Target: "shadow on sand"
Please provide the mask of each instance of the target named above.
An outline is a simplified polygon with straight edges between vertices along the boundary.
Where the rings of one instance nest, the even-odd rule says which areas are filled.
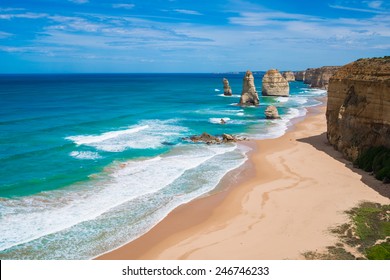
[[[353,167],[352,163],[344,158],[342,154],[334,149],[328,142],[326,137],[326,133],[322,133],[322,134],[310,137],[298,139],[296,140],[300,142],[306,143],[311,145],[318,150],[325,153],[333,158],[338,161],[342,163],[348,168],[361,176],[361,181],[368,186],[383,196],[390,198],[390,184],[384,184],[380,181],[376,179],[369,173],[357,168]]]

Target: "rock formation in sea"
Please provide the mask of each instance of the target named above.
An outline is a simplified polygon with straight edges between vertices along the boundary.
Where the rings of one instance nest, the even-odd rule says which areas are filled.
[[[304,81],[305,77],[305,71],[296,71],[295,73],[294,71],[295,80],[298,81]]]
[[[188,138],[184,138],[184,140],[189,140],[195,143],[202,142],[202,143],[211,144],[218,144],[225,143],[242,141],[247,140],[246,138],[242,138],[232,135],[223,133],[222,136],[214,136],[209,134],[205,132],[201,133],[203,134],[198,135],[194,135]]]
[[[286,82],[295,81],[295,76],[293,72],[291,71],[285,71],[287,72],[283,72],[282,76],[288,81]]]
[[[265,113],[266,119],[278,119],[280,118],[279,115],[277,108],[273,105],[271,105],[266,108]]]
[[[224,91],[224,95],[227,96],[232,96],[232,92],[231,88],[229,84],[229,81],[225,78],[223,78]]]
[[[305,84],[308,84],[313,88],[328,89],[329,80],[332,75],[341,67],[338,66],[323,66],[325,67],[317,68],[308,68],[305,72],[304,78],[303,80]]]
[[[272,69],[267,71],[263,78],[262,83],[262,95],[265,96],[288,96],[289,94],[289,85],[285,78],[281,75],[279,71],[275,69]]]
[[[258,105],[259,103],[259,99],[254,82],[254,78],[252,72],[248,70],[245,75],[243,79],[243,85],[242,92],[239,104],[242,105]]]
[[[361,59],[341,67],[330,79],[328,91],[328,99],[326,115],[327,119],[327,136],[329,141],[335,148],[343,153],[349,159],[354,160],[358,157],[360,153],[371,147],[382,146],[390,149],[390,57],[379,58]]]

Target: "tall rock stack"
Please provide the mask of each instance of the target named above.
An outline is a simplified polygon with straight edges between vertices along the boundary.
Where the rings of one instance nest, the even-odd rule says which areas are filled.
[[[224,91],[224,95],[227,96],[232,96],[232,91],[228,81],[226,78],[223,78]]]
[[[327,136],[329,141],[335,148],[343,153],[349,159],[355,160],[359,154],[370,147],[383,146],[390,148],[390,57],[383,58],[361,59],[340,68],[330,79],[328,91],[328,100],[326,116],[327,118]]]
[[[295,77],[294,73],[291,71],[285,71],[287,72],[283,72],[282,76],[288,81],[286,82],[295,81],[296,78]]]
[[[286,79],[281,75],[279,71],[275,69],[272,69],[267,71],[267,72],[264,76],[262,82],[262,95],[265,96],[288,96],[289,94],[289,85]]]
[[[259,103],[259,99],[254,82],[254,78],[252,72],[248,70],[245,75],[243,79],[243,87],[241,96],[239,104],[242,105],[258,105]]]

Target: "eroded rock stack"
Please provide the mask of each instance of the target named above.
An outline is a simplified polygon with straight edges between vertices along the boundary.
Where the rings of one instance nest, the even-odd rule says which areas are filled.
[[[225,78],[223,78],[224,91],[224,95],[226,96],[230,96],[232,95],[232,91],[230,85],[229,86],[229,81]]]
[[[254,82],[254,78],[252,72],[248,70],[245,75],[243,79],[243,87],[241,96],[239,104],[242,105],[258,105],[259,103],[259,99]]]
[[[291,71],[285,71],[287,72],[283,72],[282,76],[286,79],[287,82],[294,81],[295,81],[295,76],[293,72]]]
[[[281,75],[279,71],[275,69],[272,69],[267,71],[267,72],[264,76],[262,82],[262,95],[265,96],[288,96],[289,94],[289,85],[285,78]]]
[[[371,147],[382,146],[390,148],[390,57],[383,58],[361,59],[340,68],[330,79],[328,91],[328,100],[326,116],[327,118],[327,136],[329,141],[335,148],[343,153],[348,159],[355,160],[361,152]]]
[[[265,113],[266,119],[278,119],[280,118],[279,115],[277,108],[273,105],[271,105],[266,108]]]
[[[307,71],[297,71],[293,74],[295,75],[295,80],[298,81],[304,81],[305,77],[305,72]]]

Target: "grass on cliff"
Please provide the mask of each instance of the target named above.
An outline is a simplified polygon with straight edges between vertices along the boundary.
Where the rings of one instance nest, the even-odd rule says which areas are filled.
[[[362,169],[368,172],[373,172],[376,178],[386,183],[390,183],[390,149],[386,148],[382,146],[383,147],[372,147],[361,153],[354,163],[357,167]]]
[[[333,246],[328,247],[325,253],[312,252],[307,252],[303,254],[306,259],[333,259],[338,260],[342,259],[346,260],[357,259],[386,260],[390,260],[390,205],[383,205],[376,203],[368,202],[364,202],[345,212],[349,217],[349,222],[331,229],[331,232],[339,237],[340,242]]]

